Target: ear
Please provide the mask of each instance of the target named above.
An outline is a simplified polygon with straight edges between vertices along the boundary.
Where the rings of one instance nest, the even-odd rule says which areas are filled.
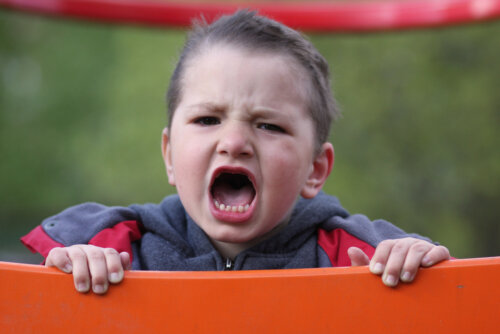
[[[322,145],[320,153],[316,157],[313,162],[311,167],[311,171],[301,192],[301,196],[305,198],[313,198],[319,193],[327,179],[333,167],[334,161],[334,149],[332,144],[327,142]]]
[[[162,144],[161,146],[163,159],[165,164],[168,180],[170,185],[175,186],[175,180],[174,171],[171,154],[171,147],[168,128],[164,128],[162,134]]]

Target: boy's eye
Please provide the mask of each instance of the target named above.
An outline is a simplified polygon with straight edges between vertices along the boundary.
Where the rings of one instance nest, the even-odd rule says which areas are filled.
[[[194,120],[194,123],[196,124],[205,125],[203,126],[215,125],[220,124],[220,120],[216,117],[204,116],[205,117],[200,117]]]
[[[258,128],[261,129],[269,131],[282,133],[286,133],[286,131],[284,129],[277,125],[267,123],[263,123],[258,125]]]

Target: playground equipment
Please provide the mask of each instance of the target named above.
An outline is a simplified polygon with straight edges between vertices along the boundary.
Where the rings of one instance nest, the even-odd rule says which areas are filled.
[[[124,281],[118,286],[112,286],[105,297],[91,293],[81,294],[74,289],[72,277],[55,269],[38,266],[0,262],[0,333],[58,333],[62,332],[91,333],[312,333],[497,333],[500,323],[500,289],[497,282],[500,275],[500,257],[448,261],[428,269],[421,269],[414,284],[401,284],[396,288],[388,288],[365,267],[226,272],[126,272]]]
[[[500,15],[500,0],[392,0],[368,1],[253,1],[199,1],[103,0],[0,0],[0,6],[12,9],[71,18],[84,19],[109,23],[121,23],[173,27],[182,27],[189,26],[193,18],[203,16],[209,21],[223,14],[231,13],[240,8],[249,8],[258,10],[260,14],[269,16],[291,27],[309,31],[336,32],[371,32],[383,30],[394,30],[436,27],[498,19]]]

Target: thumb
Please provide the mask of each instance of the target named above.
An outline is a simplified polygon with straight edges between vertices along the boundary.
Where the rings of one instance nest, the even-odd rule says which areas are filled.
[[[359,248],[355,247],[350,247],[347,252],[349,257],[351,261],[351,265],[354,266],[362,266],[369,265],[370,261],[369,257]]]

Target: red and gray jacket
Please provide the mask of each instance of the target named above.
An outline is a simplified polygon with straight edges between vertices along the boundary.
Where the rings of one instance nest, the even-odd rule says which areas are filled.
[[[384,220],[371,221],[364,215],[351,215],[343,208],[335,197],[321,193],[314,198],[298,200],[288,224],[281,232],[242,252],[232,260],[224,259],[212,245],[208,237],[188,215],[177,195],[168,196],[159,204],[132,205],[128,207],[109,207],[94,203],[87,203],[68,208],[62,212],[43,221],[43,223],[20,240],[33,252],[38,252],[46,257],[52,248],[80,244],[89,244],[129,252],[132,257],[132,268],[138,270],[192,270],[196,271],[233,269],[238,270],[302,268],[341,266],[350,266],[350,261],[346,250],[353,245],[360,248],[371,258],[375,248],[381,240],[401,238],[409,236],[423,238],[414,234],[408,234]]]

